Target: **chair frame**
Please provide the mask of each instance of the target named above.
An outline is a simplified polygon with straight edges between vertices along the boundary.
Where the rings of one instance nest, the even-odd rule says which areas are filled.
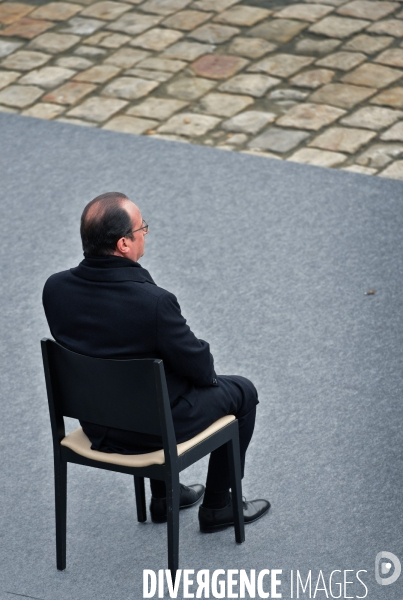
[[[168,567],[174,580],[179,564],[179,506],[180,498],[179,473],[225,443],[227,448],[229,463],[234,515],[235,539],[237,543],[243,543],[245,539],[242,498],[241,470],[239,444],[238,420],[233,421],[209,437],[178,456],[176,441],[163,363],[162,359],[132,359],[123,361],[112,359],[99,359],[80,355],[63,347],[53,340],[44,337],[41,343],[53,441],[54,455],[55,508],[56,524],[56,557],[57,569],[62,570],[66,569],[66,552],[67,464],[71,463],[133,475],[136,500],[138,522],[145,522],[147,518],[144,482],[144,477],[165,481],[167,494]],[[78,399],[66,398],[68,394],[58,386],[55,364],[65,359],[84,362],[88,368],[113,369],[116,363],[126,363],[125,370],[134,381],[130,372],[145,368],[148,372],[148,383],[154,386],[161,432],[165,459],[165,463],[161,465],[154,464],[146,467],[130,467],[107,463],[87,458],[60,444],[66,435],[65,430],[64,417],[71,417],[101,424],[99,414],[94,419],[88,418],[88,412],[81,413]],[[122,422],[127,418],[132,421],[135,408],[129,403],[119,409],[128,411],[122,418]],[[127,430],[136,431],[128,425]]]

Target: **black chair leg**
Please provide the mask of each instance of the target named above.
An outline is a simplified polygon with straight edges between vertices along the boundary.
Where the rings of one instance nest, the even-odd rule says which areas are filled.
[[[144,479],[143,477],[138,477],[134,476],[134,483],[136,499],[137,513],[138,522],[145,522],[147,519],[145,494]]]
[[[237,543],[243,543],[245,540],[245,536],[243,512],[242,497],[241,468],[240,458],[239,439],[238,431],[231,441],[227,443],[228,460],[230,469],[230,477],[234,515],[235,537]]]
[[[54,471],[55,479],[55,504],[56,526],[56,547],[57,569],[63,571],[66,567],[66,524],[67,502],[67,462],[61,460],[57,457],[55,457]]]
[[[175,582],[176,574],[179,564],[179,504],[180,500],[179,477],[179,473],[176,479],[173,481],[166,482],[167,498],[166,496],[167,506],[167,522],[168,544],[168,569],[170,570],[173,584]]]

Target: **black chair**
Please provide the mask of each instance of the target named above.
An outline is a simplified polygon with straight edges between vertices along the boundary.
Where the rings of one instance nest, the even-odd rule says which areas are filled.
[[[190,440],[177,446],[175,436],[163,364],[161,359],[139,359],[121,360],[92,358],[72,352],[50,339],[42,339],[41,343],[53,439],[54,458],[56,523],[56,546],[57,568],[63,571],[66,567],[66,528],[67,462],[133,475],[136,497],[138,522],[146,521],[146,511],[144,477],[165,481],[167,493],[168,567],[174,580],[178,568],[179,552],[179,473],[223,444],[227,445],[229,460],[234,515],[236,543],[241,543],[245,540],[242,502],[240,454],[239,449],[238,423],[233,414],[223,417]],[[112,454],[91,450],[91,444],[81,427],[65,436],[64,416],[116,428],[161,436],[163,449],[149,453],[138,455]]]

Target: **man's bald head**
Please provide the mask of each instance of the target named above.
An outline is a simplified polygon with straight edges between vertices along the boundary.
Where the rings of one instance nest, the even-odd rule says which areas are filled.
[[[133,239],[133,235],[131,232],[133,228],[131,218],[124,206],[130,201],[125,194],[117,192],[109,192],[96,197],[85,207],[81,217],[81,225],[80,230],[84,254],[91,256],[103,256],[113,254],[116,248],[117,241],[124,236]]]

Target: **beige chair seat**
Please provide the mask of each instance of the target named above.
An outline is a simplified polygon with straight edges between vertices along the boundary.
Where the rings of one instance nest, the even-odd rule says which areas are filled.
[[[80,455],[90,459],[106,463],[128,467],[144,467],[152,465],[161,465],[165,463],[164,450],[160,450],[144,454],[130,455],[126,455],[115,453],[107,453],[94,450],[91,449],[91,442],[80,427],[67,435],[61,442],[61,445],[65,446]],[[177,445],[178,457],[229,424],[236,419],[234,415],[228,415],[221,418],[191,439]]]

